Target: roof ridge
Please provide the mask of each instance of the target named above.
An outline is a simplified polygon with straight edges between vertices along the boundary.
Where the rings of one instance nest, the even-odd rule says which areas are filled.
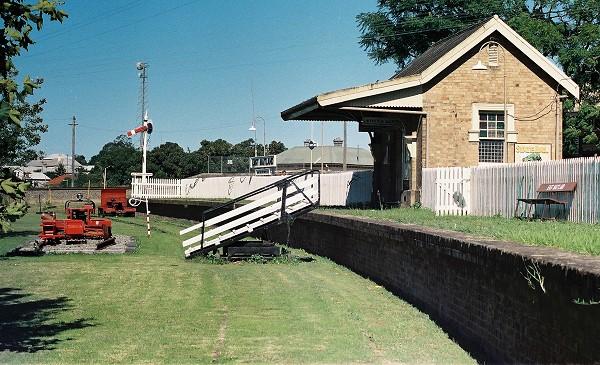
[[[482,26],[487,23],[497,15],[492,15],[478,22],[472,23],[468,25],[459,31],[439,40],[435,42],[422,53],[414,58],[409,64],[402,69],[396,72],[390,79],[391,80],[416,74],[417,73],[412,73],[406,74],[408,69],[409,70],[419,63],[418,62],[422,60],[424,55],[425,56],[430,53],[435,49],[454,39],[458,39],[462,36],[473,31],[473,30],[478,29]]]

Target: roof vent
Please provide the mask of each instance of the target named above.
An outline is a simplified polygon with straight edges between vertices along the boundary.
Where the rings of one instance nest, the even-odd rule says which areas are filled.
[[[333,141],[334,146],[341,147],[339,146],[343,146],[343,139],[340,137],[336,137]]]
[[[498,44],[491,43],[488,47],[488,65],[491,67],[498,67],[499,65],[499,55]]]

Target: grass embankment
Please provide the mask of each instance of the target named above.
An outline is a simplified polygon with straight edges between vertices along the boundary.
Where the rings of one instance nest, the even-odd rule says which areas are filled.
[[[474,236],[512,241],[529,245],[554,247],[573,252],[589,255],[600,255],[600,224],[575,223],[562,221],[530,221],[497,217],[455,216],[437,216],[431,211],[427,209],[399,208],[384,210],[348,209],[328,209],[323,211],[334,213],[374,218],[409,224],[413,224],[461,232]]]
[[[51,255],[40,257],[0,257],[0,363],[203,363],[218,362],[285,363],[353,363],[419,362],[450,363],[473,362],[471,358],[425,315],[373,283],[323,258],[310,262],[212,264],[205,260],[185,260],[177,231],[186,223],[181,221],[153,219],[153,239],[145,239],[144,220],[120,218],[114,221],[114,233],[134,235],[140,245],[137,253],[122,255]],[[38,227],[38,216],[30,215],[13,226],[22,233],[0,238],[0,249],[4,251],[15,243],[16,237],[24,238]]]

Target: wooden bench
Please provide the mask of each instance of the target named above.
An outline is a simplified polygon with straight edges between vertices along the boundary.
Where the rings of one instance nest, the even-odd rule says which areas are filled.
[[[562,206],[562,218],[566,220],[566,206],[568,202],[563,200],[559,200],[551,197],[541,197],[541,193],[557,193],[574,192],[578,183],[574,182],[564,182],[562,183],[551,183],[541,184],[536,191],[538,193],[537,198],[518,198],[514,214],[516,218],[519,205],[521,202],[527,205],[525,213],[525,217],[529,217],[532,206],[534,209],[532,218],[535,219],[536,209],[537,205],[543,204],[544,206],[540,219],[547,219],[547,213],[549,213],[550,207],[554,205]]]

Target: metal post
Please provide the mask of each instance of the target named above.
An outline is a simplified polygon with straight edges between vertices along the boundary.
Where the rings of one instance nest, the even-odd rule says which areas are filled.
[[[142,81],[141,90],[141,119],[144,120],[146,116],[146,82],[147,76],[146,72],[148,64],[144,62],[138,62],[136,66],[140,72],[139,76]],[[144,136],[142,135],[140,138],[140,145],[143,145]]]
[[[76,132],[75,130],[77,125],[75,116],[73,116],[71,125],[72,127],[72,145],[71,166],[71,187],[74,187],[75,171],[75,163],[74,165],[75,159],[75,144]]]
[[[321,158],[321,164],[320,168],[321,172],[323,172],[323,168],[324,162],[323,157],[324,139],[324,123],[325,122],[321,121],[321,155],[320,160]]]
[[[143,182],[145,185],[146,181],[146,174],[147,170],[146,169],[147,149],[148,135],[147,131],[144,131],[142,135],[142,145],[143,153],[142,168],[143,178],[144,180]],[[143,123],[146,127],[148,124],[148,118],[147,113],[144,117]]]
[[[343,124],[343,171],[346,171],[347,169],[347,125],[347,121],[344,121]]]
[[[207,158],[207,173],[210,173],[210,155],[208,155]]]
[[[220,156],[220,166],[221,174],[223,174],[223,156]]]
[[[108,167],[107,165],[104,169],[103,184],[104,188],[106,188],[107,182],[107,169],[113,166],[109,165]]]

